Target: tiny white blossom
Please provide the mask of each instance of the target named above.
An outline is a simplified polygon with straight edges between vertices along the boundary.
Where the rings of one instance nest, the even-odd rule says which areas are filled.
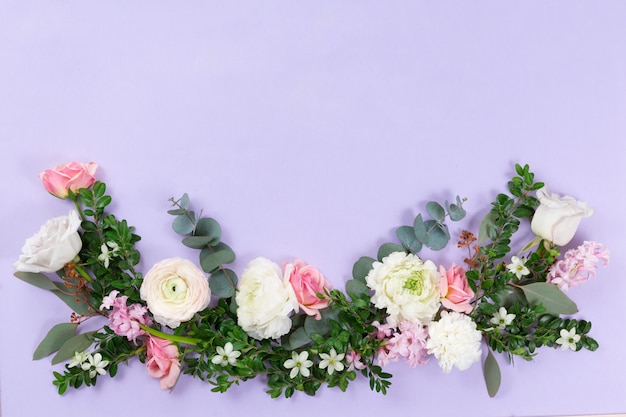
[[[580,335],[576,334],[576,330],[577,329],[573,328],[568,331],[565,329],[560,329],[560,335],[561,337],[556,340],[557,344],[561,345],[561,349],[564,350],[570,349],[575,352],[576,348],[576,343],[580,341]]]
[[[110,259],[114,256],[119,249],[119,245],[114,241],[110,241],[101,245],[101,253],[98,257],[98,261],[99,260],[104,263],[105,268],[108,268],[110,263]],[[111,250],[108,249],[111,248]]]
[[[96,355],[87,354],[87,361],[82,363],[81,368],[86,371],[86,370],[90,370],[89,374],[90,378],[95,378],[96,374],[103,375],[106,373],[105,369],[110,362],[106,360],[102,360],[102,355],[99,353],[94,354]]]
[[[237,358],[241,356],[241,352],[233,349],[233,345],[231,342],[227,342],[224,347],[216,347],[217,354],[211,359],[212,363],[223,366],[230,364],[231,365],[235,365],[237,361]]]
[[[500,307],[499,311],[493,315],[493,316],[489,322],[495,325],[500,329],[504,329],[506,326],[510,325],[516,316],[515,314],[508,314],[506,308]]]
[[[304,351],[299,354],[296,352],[292,352],[292,358],[285,361],[283,365],[286,369],[291,369],[290,378],[295,378],[300,373],[303,377],[307,377],[311,374],[309,369],[313,364],[312,360],[308,360],[308,351]]]
[[[523,276],[529,275],[530,271],[525,265],[527,259],[517,257],[516,255],[511,258],[511,263],[506,266],[508,270],[515,274],[515,275],[519,280]]]
[[[344,369],[344,365],[341,361],[343,360],[345,355],[344,353],[338,354],[334,348],[331,347],[330,354],[320,353],[322,360],[319,364],[320,369],[327,368],[328,375],[332,375],[336,371],[340,372]]]
[[[88,360],[89,353],[85,352],[78,352],[76,351],[73,357],[71,362],[68,366],[69,368],[76,367],[81,367],[84,362]]]

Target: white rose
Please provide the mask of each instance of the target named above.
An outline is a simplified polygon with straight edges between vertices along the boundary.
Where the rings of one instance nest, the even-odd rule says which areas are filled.
[[[277,264],[265,258],[260,257],[250,261],[241,276],[236,296],[238,323],[250,336],[258,340],[270,338],[276,339],[289,332],[291,325],[291,320],[289,316],[298,306],[297,300],[289,282],[285,280],[283,272]]]
[[[195,314],[208,306],[211,294],[207,278],[202,271],[191,262],[180,258],[170,258],[159,262],[152,267],[144,277],[140,290],[140,298],[146,302],[148,309],[153,315],[156,321],[171,328],[176,328],[183,322],[190,320]]]
[[[55,272],[63,268],[65,264],[73,260],[81,250],[82,246],[82,241],[78,231],[81,221],[76,211],[72,210],[68,216],[61,216],[50,219],[40,228],[39,232],[27,239],[22,249],[22,254],[13,266],[17,271],[28,272]]]
[[[540,201],[540,205],[536,210],[531,223],[531,228],[534,233],[541,238],[551,242],[558,246],[563,246],[570,242],[574,235],[582,218],[591,216],[594,211],[583,202],[580,202],[569,196],[562,197],[557,194],[550,193],[548,188],[545,186],[537,191],[537,197]]]
[[[417,255],[400,252],[393,252],[380,262],[374,262],[373,267],[366,277],[367,286],[373,290],[372,302],[378,308],[385,308],[388,314],[387,322],[394,327],[401,321],[426,324],[430,322],[440,307],[440,292],[439,288],[440,276],[437,268],[433,262],[429,261],[423,262]]]
[[[475,362],[481,358],[481,332],[477,330],[476,324],[472,321],[470,317],[461,313],[443,311],[440,319],[436,322],[431,322],[428,327],[429,337],[426,343],[426,348],[429,354],[433,354],[437,359],[440,366],[445,373],[449,373],[454,365],[458,370],[466,370]]]

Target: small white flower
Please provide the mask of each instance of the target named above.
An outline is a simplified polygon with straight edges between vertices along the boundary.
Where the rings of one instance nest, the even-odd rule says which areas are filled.
[[[291,369],[290,378],[295,378],[300,373],[303,377],[307,377],[311,374],[309,369],[313,364],[312,360],[308,360],[308,351],[304,351],[299,354],[296,352],[292,352],[292,358],[285,361],[283,365],[286,369]]]
[[[515,314],[508,314],[506,308],[500,307],[499,311],[493,315],[489,323],[496,325],[498,329],[503,329],[512,323],[516,316]]]
[[[525,265],[527,259],[517,257],[516,255],[511,258],[511,263],[506,266],[507,269],[514,274],[519,280],[523,276],[529,275],[530,271]]]
[[[71,362],[68,366],[69,368],[76,367],[81,367],[84,362],[88,360],[89,353],[85,352],[78,352],[76,351],[73,357]]]
[[[344,365],[341,361],[343,360],[345,355],[344,353],[338,354],[334,348],[331,348],[330,353],[331,354],[321,353],[320,356],[322,360],[319,364],[320,369],[324,369],[327,368],[328,374],[331,375],[336,371],[340,372],[344,369]]]
[[[237,358],[241,356],[241,352],[233,349],[233,345],[231,342],[227,342],[224,347],[216,347],[217,354],[211,359],[212,363],[223,366],[230,364],[231,365],[235,365],[237,361]]]
[[[90,370],[89,374],[90,378],[95,378],[96,374],[103,375],[106,373],[105,369],[110,362],[106,360],[102,360],[102,355],[99,353],[94,354],[96,355],[87,354],[87,361],[82,363],[81,368],[85,371]]]
[[[580,341],[580,335],[576,334],[576,330],[577,329],[573,328],[568,331],[565,329],[560,329],[560,335],[561,337],[556,340],[557,344],[561,345],[561,349],[564,350],[570,349],[575,352],[576,348],[576,343]]]
[[[116,253],[119,249],[119,245],[114,241],[110,241],[101,245],[101,253],[98,257],[98,261],[99,260],[104,263],[105,268],[108,268],[110,263],[110,259],[116,255]],[[111,250],[108,249],[111,248]]]

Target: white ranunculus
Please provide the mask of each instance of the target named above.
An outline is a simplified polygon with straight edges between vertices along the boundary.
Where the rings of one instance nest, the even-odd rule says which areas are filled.
[[[290,315],[299,305],[289,282],[285,280],[283,272],[277,264],[263,257],[251,260],[241,276],[236,296],[238,323],[250,336],[258,340],[271,338],[276,339],[289,332],[291,325]]]
[[[537,191],[537,197],[540,201],[540,205],[536,210],[531,223],[531,228],[534,233],[541,238],[551,242],[558,246],[563,246],[570,242],[574,235],[582,218],[591,216],[594,212],[586,203],[577,201],[573,197],[567,196],[562,197],[558,194],[550,193],[549,189],[545,186]]]
[[[36,234],[27,239],[22,249],[22,253],[17,261],[13,266],[17,271],[28,272],[55,272],[63,268],[65,264],[73,260],[81,250],[82,246],[82,241],[77,229],[80,227],[81,221],[76,211],[72,210],[68,216],[61,216],[50,219],[44,224]]]
[[[401,321],[426,324],[430,322],[440,307],[440,293],[439,286],[441,277],[435,264],[430,261],[423,262],[417,255],[400,252],[393,252],[380,262],[374,262],[373,267],[366,278],[367,286],[375,292],[371,300],[377,308],[384,308],[389,315],[386,322],[395,327]]]
[[[211,294],[207,278],[201,270],[188,260],[180,258],[170,258],[159,262],[152,267],[144,277],[140,290],[140,298],[146,302],[148,309],[153,315],[156,321],[171,328],[176,328],[183,322],[190,320],[195,314],[208,306]]]
[[[449,373],[454,365],[458,370],[465,370],[480,359],[482,354],[481,347],[481,332],[477,330],[476,325],[469,316],[461,313],[443,311],[439,320],[431,322],[428,327],[429,337],[426,343],[426,348],[429,354],[433,354],[437,359],[440,366],[445,373]]]

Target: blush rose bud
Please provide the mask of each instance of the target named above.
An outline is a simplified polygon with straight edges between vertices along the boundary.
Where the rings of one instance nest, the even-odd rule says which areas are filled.
[[[531,229],[537,236],[552,243],[557,246],[563,246],[570,242],[574,236],[582,218],[591,216],[594,212],[586,203],[577,201],[573,197],[567,196],[562,197],[558,194],[550,193],[549,189],[545,186],[537,191],[537,197],[540,201],[540,205],[536,210],[531,223]]]
[[[69,191],[76,192],[78,189],[90,187],[95,181],[94,175],[98,166],[96,163],[92,162],[85,164],[74,162],[60,165],[53,169],[49,169],[40,174],[39,177],[43,182],[45,189],[51,194],[57,197],[64,199],[68,197]]]

